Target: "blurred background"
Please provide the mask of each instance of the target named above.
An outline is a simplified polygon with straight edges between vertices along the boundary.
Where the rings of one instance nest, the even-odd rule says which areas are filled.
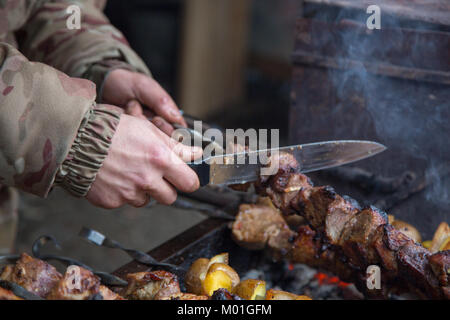
[[[294,25],[301,1],[293,0],[282,1],[270,0],[255,1],[247,0],[212,1],[202,0],[183,1],[179,0],[134,0],[132,1],[109,1],[106,12],[112,23],[123,32],[133,48],[137,51],[150,68],[154,76],[173,97],[181,108],[189,114],[223,127],[282,128],[282,133],[286,138],[287,113],[291,72],[291,58],[294,42]]]
[[[131,45],[148,65],[154,76],[173,97],[179,106],[187,113],[215,125],[227,128],[280,128],[281,146],[287,142],[288,111],[290,102],[291,56],[294,44],[294,28],[301,1],[293,0],[226,0],[109,0],[105,12],[111,22],[123,32]],[[116,250],[98,248],[83,241],[76,235],[82,226],[94,228],[130,247],[147,251],[202,220],[204,216],[200,213],[161,206],[139,209],[128,207],[110,211],[95,208],[86,201],[73,198],[56,188],[46,200],[26,194],[21,194],[20,218],[17,251],[30,251],[32,242],[40,235],[51,234],[59,240],[64,254],[80,260],[98,270],[112,271],[131,259],[125,254]]]

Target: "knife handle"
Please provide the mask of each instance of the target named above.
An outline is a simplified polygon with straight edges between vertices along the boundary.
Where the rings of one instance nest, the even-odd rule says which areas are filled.
[[[200,183],[200,187],[202,187],[209,184],[210,180],[210,165],[203,161],[199,163],[188,163],[188,165],[191,169],[195,171],[195,172],[198,176]]]

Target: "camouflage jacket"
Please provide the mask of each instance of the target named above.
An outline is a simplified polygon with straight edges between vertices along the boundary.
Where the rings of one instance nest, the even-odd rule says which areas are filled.
[[[75,195],[82,196],[86,194],[106,155],[121,114],[120,108],[95,103],[96,97],[108,72],[116,68],[125,68],[149,74],[148,70],[142,61],[130,48],[121,33],[110,24],[102,12],[105,2],[101,0],[0,0],[0,184],[12,186],[45,197],[53,185],[61,185]],[[71,5],[77,5],[81,10],[81,28],[72,30],[67,27],[67,20],[70,15],[66,9]]]

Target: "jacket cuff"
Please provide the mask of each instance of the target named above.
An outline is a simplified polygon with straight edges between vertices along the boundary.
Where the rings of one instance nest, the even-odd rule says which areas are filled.
[[[88,193],[92,184],[108,153],[112,140],[114,134],[119,123],[122,109],[108,105],[97,105],[90,109],[86,114],[81,124],[74,142],[67,157],[58,170],[55,181],[55,185],[61,186],[74,196],[83,197]]]
[[[92,81],[96,84],[97,92],[97,102],[102,104],[103,89],[105,81],[109,74],[114,70],[119,69],[123,69],[135,72],[138,72],[146,74],[151,75],[147,70],[142,70],[124,61],[116,59],[106,59],[93,64],[89,69],[82,77]]]

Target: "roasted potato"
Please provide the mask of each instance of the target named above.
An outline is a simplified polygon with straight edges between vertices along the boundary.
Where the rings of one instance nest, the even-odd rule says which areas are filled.
[[[392,224],[395,220],[395,219],[394,215],[388,215],[388,223],[392,225]]]
[[[212,257],[209,261],[209,266],[210,266],[215,263],[222,263],[228,265],[229,263],[229,254],[227,253],[222,253]]]
[[[232,287],[232,280],[230,276],[224,271],[218,269],[207,273],[207,274],[203,282],[203,291],[206,295],[210,296],[217,290],[221,288],[228,289],[226,290],[231,291]]]
[[[266,293],[266,285],[265,281],[261,280],[253,279],[242,280],[233,290],[233,293],[244,299],[249,300],[264,300]]]
[[[450,250],[450,229],[449,225],[445,222],[442,222],[437,229],[433,237],[429,250],[434,253],[439,251]]]
[[[422,246],[428,249],[429,249],[431,248],[432,242],[431,240],[427,240],[422,242]]]
[[[185,283],[187,291],[194,294],[201,295],[203,294],[203,280],[205,279],[206,275],[209,265],[209,259],[205,258],[199,258],[191,265],[185,276]]]
[[[186,288],[188,292],[199,295],[203,295],[207,294],[210,295],[219,288],[225,288],[230,290],[240,282],[239,275],[228,265],[229,259],[228,253],[222,253],[215,256],[210,259],[204,258],[197,259],[191,266],[186,274],[185,279]],[[220,286],[224,284],[224,287]]]
[[[230,278],[232,282],[232,287],[230,288],[233,288],[239,284],[240,282],[240,278],[236,271],[233,268],[226,264],[222,263],[213,263],[209,268],[207,273],[209,273],[214,272],[218,270],[225,272]]]
[[[309,297],[304,295],[298,295],[284,291],[280,290],[269,289],[271,290],[268,290],[266,296],[266,300],[313,300]]]
[[[421,234],[419,232],[415,227],[408,223],[401,220],[395,220],[391,222],[391,223],[393,227],[412,239],[413,240],[418,243],[422,242]]]

